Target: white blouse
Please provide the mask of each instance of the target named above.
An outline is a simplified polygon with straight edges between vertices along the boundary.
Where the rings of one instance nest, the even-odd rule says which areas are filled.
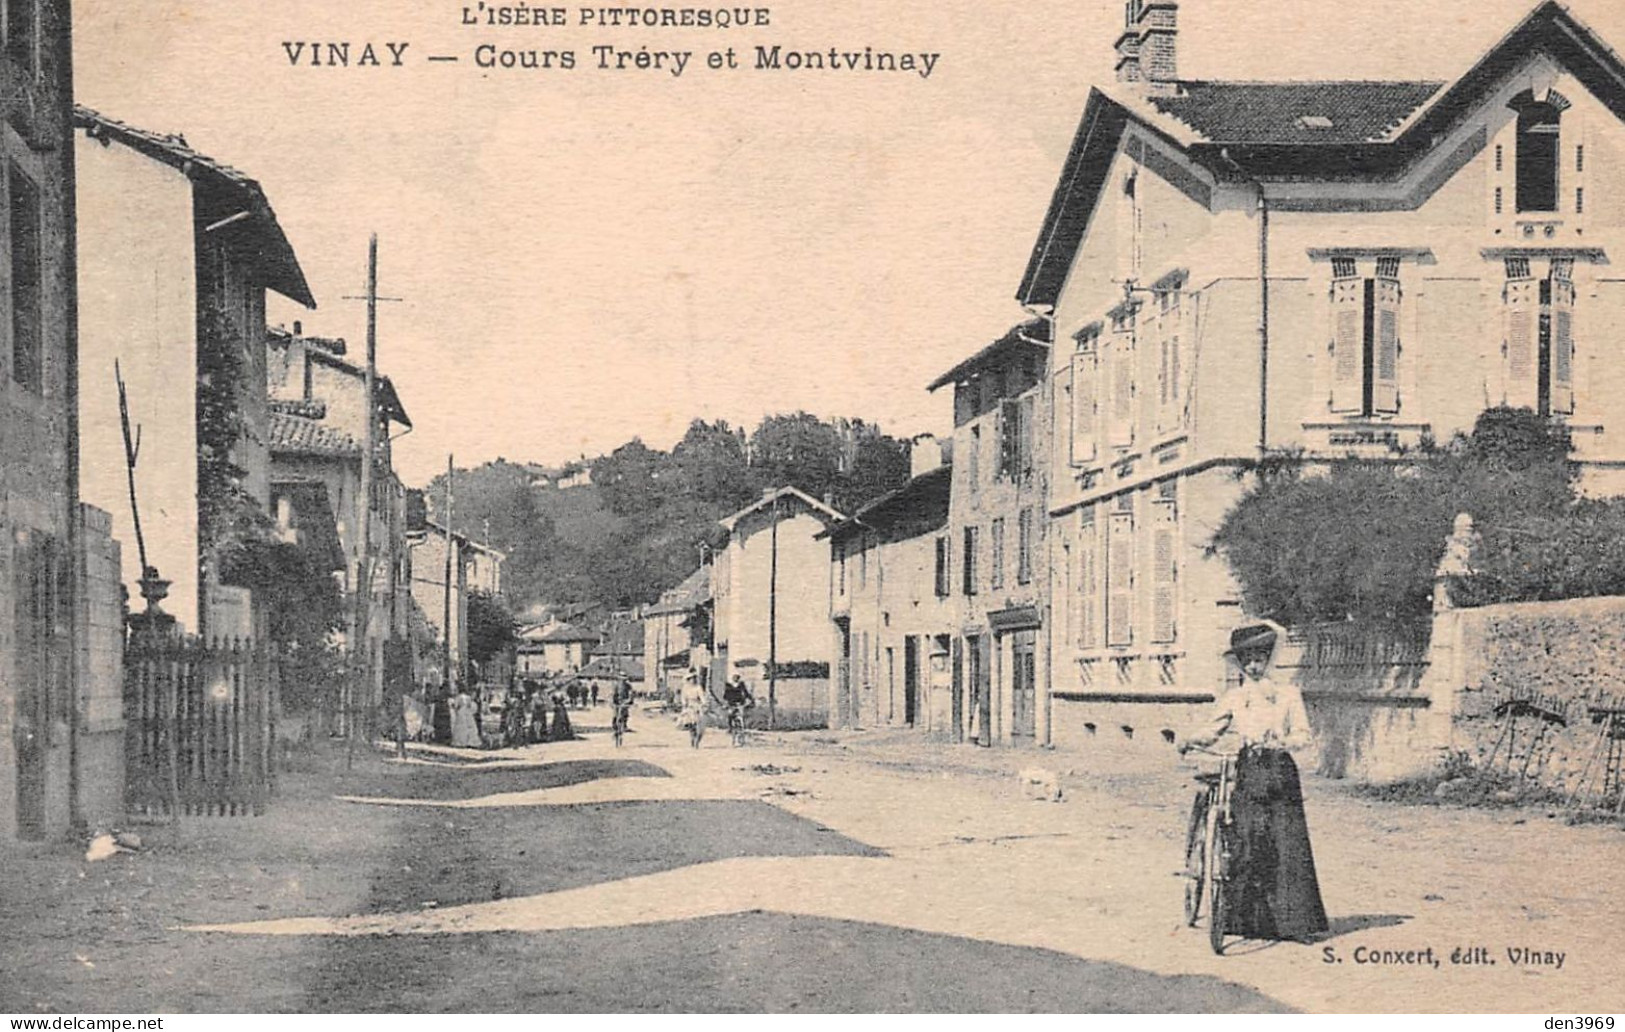
[[[1300,690],[1290,683],[1276,683],[1266,677],[1255,681],[1248,680],[1224,693],[1216,702],[1214,721],[1206,731],[1192,737],[1190,744],[1213,747],[1215,751],[1232,754],[1249,744],[1296,750],[1312,743],[1305,704]]]

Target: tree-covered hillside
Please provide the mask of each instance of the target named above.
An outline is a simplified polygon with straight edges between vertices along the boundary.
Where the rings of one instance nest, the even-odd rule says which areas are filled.
[[[749,503],[766,488],[793,485],[847,513],[908,481],[908,445],[859,420],[827,422],[805,413],[768,417],[751,434],[722,422],[694,421],[683,439],[669,452],[652,449],[636,439],[580,467],[590,469],[590,483],[571,478],[577,468],[555,469],[501,460],[455,474],[452,522],[457,530],[506,552],[506,593],[516,613],[537,602],[598,602],[618,609],[652,601],[697,567],[702,543],[714,543],[721,531],[716,521]],[[428,485],[428,506],[437,519],[444,515],[445,474]]]

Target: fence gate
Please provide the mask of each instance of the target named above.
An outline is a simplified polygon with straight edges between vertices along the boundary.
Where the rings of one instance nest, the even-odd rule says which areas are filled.
[[[186,815],[263,815],[274,784],[278,667],[266,646],[238,640],[205,644],[191,639],[138,635],[127,645],[125,667],[125,706],[127,722],[127,803],[132,813],[170,814],[172,797]]]

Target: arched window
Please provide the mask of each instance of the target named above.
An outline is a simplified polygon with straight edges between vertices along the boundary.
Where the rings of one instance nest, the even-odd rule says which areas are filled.
[[[1544,101],[1536,101],[1530,92],[1523,93],[1510,104],[1517,112],[1515,163],[1515,204],[1517,213],[1558,211],[1559,189],[1560,124],[1562,112],[1569,103],[1553,90]]]

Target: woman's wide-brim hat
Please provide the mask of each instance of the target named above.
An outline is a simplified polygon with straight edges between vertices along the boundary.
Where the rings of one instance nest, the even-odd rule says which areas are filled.
[[[1225,654],[1236,656],[1248,654],[1273,652],[1280,636],[1278,626],[1271,623],[1258,623],[1239,627],[1232,631],[1229,648]]]

